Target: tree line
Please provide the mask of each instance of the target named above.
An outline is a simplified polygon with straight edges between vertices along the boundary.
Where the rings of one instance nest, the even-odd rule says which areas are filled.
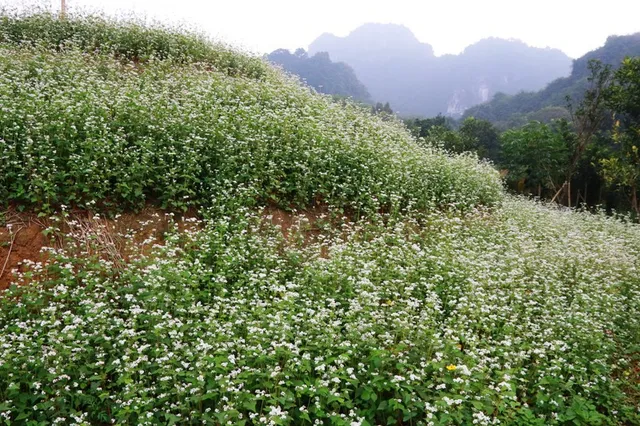
[[[441,115],[431,118],[405,120],[405,124],[421,143],[440,146],[451,152],[475,152],[479,156],[493,162],[502,172],[509,186],[518,192],[531,194],[569,206],[602,206],[611,211],[630,211],[640,217],[640,205],[638,195],[640,179],[640,57],[626,57],[615,71],[611,65],[595,60],[589,61],[587,85],[577,102],[574,97],[566,97],[567,115],[544,122],[532,119],[522,126],[502,132],[491,122],[471,117],[459,122]]]

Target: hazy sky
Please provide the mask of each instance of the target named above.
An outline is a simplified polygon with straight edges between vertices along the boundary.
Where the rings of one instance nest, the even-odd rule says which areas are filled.
[[[355,0],[318,0],[314,1],[294,0],[249,1],[245,0],[66,0],[70,8],[87,7],[112,13],[118,11],[131,11],[150,18],[191,23],[213,36],[258,53],[267,53],[278,48],[306,47],[321,33],[328,32],[343,36],[363,23],[372,22],[403,24],[412,30],[419,40],[433,45],[436,55],[460,52],[469,44],[489,36],[520,39],[533,46],[558,48],[574,58],[602,45],[608,35],[616,34],[621,35],[640,31],[640,0],[540,0],[523,2],[518,0],[452,0],[448,1],[404,0]],[[20,0],[0,0],[0,4],[15,4]],[[61,0],[40,0],[58,6]]]

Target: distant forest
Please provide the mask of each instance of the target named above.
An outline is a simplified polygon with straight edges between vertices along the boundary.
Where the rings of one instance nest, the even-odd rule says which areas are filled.
[[[585,72],[577,68],[576,72],[587,73],[578,86],[571,87],[572,95],[565,99],[565,107],[556,107],[563,112],[556,117],[542,117],[543,113],[554,111],[553,107],[547,107],[527,116],[528,121],[504,131],[490,121],[470,116],[459,122],[440,115],[434,118],[405,120],[405,124],[422,143],[439,146],[449,151],[458,153],[472,152],[491,161],[500,169],[508,184],[515,191],[553,200],[568,206],[603,207],[611,213],[615,211],[630,211],[636,218],[640,218],[639,190],[640,186],[640,56],[627,56],[614,66],[595,59],[588,60]]]
[[[332,62],[328,53],[322,51],[310,57],[304,49],[298,49],[293,53],[285,49],[279,49],[268,55],[267,60],[280,66],[290,73],[295,74],[302,78],[306,83],[322,93],[353,98],[358,101],[367,103],[371,102],[371,97],[367,89],[358,79],[350,66],[342,62]]]
[[[521,126],[532,120],[548,123],[555,119],[565,118],[569,120],[569,112],[567,108],[567,97],[573,100],[580,100],[585,92],[589,85],[589,61],[598,60],[605,64],[617,67],[625,57],[635,57],[640,56],[640,33],[626,36],[612,36],[608,38],[604,46],[588,53],[574,61],[571,75],[565,78],[559,78],[549,84],[542,90],[535,92],[524,92],[511,96],[501,93],[496,94],[490,102],[471,107],[465,111],[464,117],[472,117],[489,120],[502,129],[507,129]]]

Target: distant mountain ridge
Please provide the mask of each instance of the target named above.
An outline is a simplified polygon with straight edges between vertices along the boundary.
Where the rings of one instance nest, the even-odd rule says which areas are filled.
[[[566,97],[569,96],[573,99],[580,99],[588,85],[587,79],[589,75],[588,64],[590,60],[595,59],[611,65],[617,67],[626,56],[640,56],[640,32],[634,34],[622,36],[609,36],[602,47],[598,48],[573,61],[572,73],[567,77],[556,79],[548,84],[545,88],[536,92],[522,92],[512,96],[499,92],[490,102],[473,107],[465,111],[464,116],[472,116],[491,121],[503,128],[518,126],[530,119],[540,120],[540,116],[550,119],[568,115],[568,111],[564,108],[566,104]]]
[[[570,74],[571,59],[559,50],[530,47],[521,41],[490,38],[469,46],[459,55],[436,56],[431,45],[420,42],[408,28],[393,24],[375,24],[369,23],[358,28],[345,37],[324,33],[309,45],[309,54],[327,51],[333,60],[347,63],[354,69],[358,78],[369,90],[374,101],[389,101],[394,109],[404,116],[432,116],[443,113],[453,116],[459,116],[472,105],[487,101],[497,92],[516,93],[523,90],[537,90],[556,78]]]
[[[293,53],[285,49],[279,49],[267,55],[267,60],[280,66],[288,72],[299,76],[309,85],[313,87],[320,93],[350,97],[362,102],[371,102],[371,97],[367,89],[358,79],[353,69],[344,62],[332,62],[328,53],[322,52],[310,56],[302,49],[298,49]]]

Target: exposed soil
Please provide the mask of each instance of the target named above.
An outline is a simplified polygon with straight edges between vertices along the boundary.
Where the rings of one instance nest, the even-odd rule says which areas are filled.
[[[4,227],[0,227],[0,290],[7,288],[14,278],[15,272],[25,272],[28,262],[42,262],[46,261],[46,254],[41,252],[42,247],[47,243],[46,238],[42,232],[45,228],[43,224],[26,215],[11,215]]]
[[[0,290],[4,290],[14,283],[20,285],[29,284],[24,274],[38,264],[45,265],[49,260],[49,249],[53,248],[76,252],[80,255],[96,254],[123,267],[134,258],[149,255],[154,245],[163,245],[165,235],[174,222],[180,231],[184,231],[202,226],[195,211],[190,211],[180,217],[153,207],[147,207],[140,212],[122,214],[113,219],[102,218],[86,211],[74,211],[61,223],[54,223],[49,219],[42,219],[31,213],[20,213],[16,211],[6,211],[0,219]],[[270,223],[279,227],[286,240],[301,238],[304,245],[315,242],[321,233],[319,223],[329,220],[328,209],[323,204],[304,211],[289,212],[270,205],[263,212],[262,216],[266,223]],[[46,236],[44,230],[55,225],[59,230]],[[327,257],[327,249],[323,245],[320,257]]]
[[[114,219],[101,218],[85,211],[73,211],[64,222],[56,224],[49,219],[40,219],[29,213],[20,213],[13,211],[5,212],[3,221],[0,225],[0,290],[7,289],[12,283],[26,284],[23,274],[36,264],[44,264],[49,261],[48,248],[64,248],[73,252],[88,254],[96,254],[122,266],[133,258],[149,254],[153,246],[164,242],[164,236],[175,221],[181,231],[199,225],[190,219],[196,218],[195,212],[189,212],[178,219],[173,214],[149,207],[138,213],[129,213],[120,215]],[[57,226],[60,231],[45,236],[44,230],[53,225]]]
[[[328,215],[326,206],[320,206],[314,207],[308,210],[296,212],[288,212],[277,207],[273,206],[268,206],[263,213],[263,217],[274,225],[279,226],[284,237],[287,239],[291,237],[291,233],[299,230],[313,234],[318,234],[317,224],[321,219],[325,219]]]
[[[279,227],[285,239],[290,240],[297,238],[302,238],[304,245],[316,242],[321,232],[319,225],[323,222],[331,220],[328,209],[325,205],[317,205],[307,210],[294,212],[286,211],[274,206],[268,206],[263,212],[262,216],[265,221]],[[328,248],[322,245],[320,256],[324,258],[328,257]]]

